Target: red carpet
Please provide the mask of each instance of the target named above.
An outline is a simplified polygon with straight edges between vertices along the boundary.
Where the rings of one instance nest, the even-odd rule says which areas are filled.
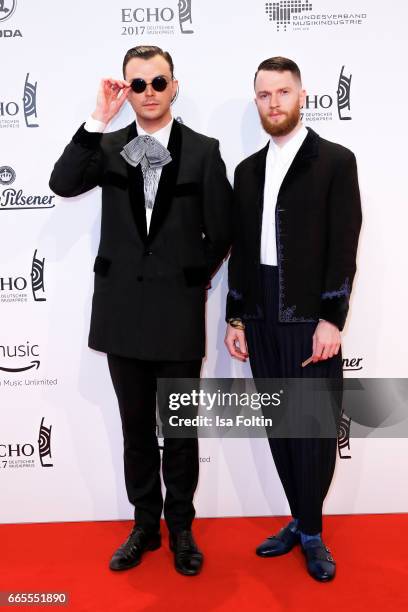
[[[70,602],[65,607],[19,606],[16,610],[63,609],[83,611],[181,611],[293,611],[396,612],[408,610],[408,514],[392,515],[338,516],[325,518],[325,541],[332,551],[338,564],[335,582],[324,584],[316,583],[305,571],[303,557],[299,549],[276,559],[259,559],[253,552],[256,544],[286,523],[286,518],[202,519],[195,521],[195,536],[206,557],[202,574],[197,577],[184,577],[175,572],[167,543],[167,531],[161,550],[146,554],[141,565],[124,573],[109,572],[107,565],[111,553],[127,537],[131,522],[112,522],[6,525],[0,526],[1,557],[0,568],[0,591],[44,592],[49,591],[69,592]]]

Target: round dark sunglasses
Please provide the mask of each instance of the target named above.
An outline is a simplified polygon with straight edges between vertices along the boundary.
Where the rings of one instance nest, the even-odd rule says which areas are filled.
[[[143,93],[148,85],[152,85],[152,88],[156,91],[161,92],[165,90],[168,84],[168,80],[164,76],[160,75],[153,78],[151,82],[147,83],[144,79],[140,78],[136,78],[131,81],[131,86],[132,90],[136,93]]]

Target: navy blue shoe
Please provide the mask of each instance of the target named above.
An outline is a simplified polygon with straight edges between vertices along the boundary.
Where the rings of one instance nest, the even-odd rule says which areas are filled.
[[[335,577],[336,568],[336,564],[330,552],[329,547],[328,549],[319,537],[319,539],[315,538],[307,542],[302,546],[302,550],[305,556],[308,572],[313,578],[321,582],[327,582],[331,580]]]
[[[257,555],[263,557],[273,557],[283,555],[291,551],[296,545],[300,543],[300,536],[295,526],[295,523],[292,521],[285,527],[280,530],[278,534],[269,537],[265,540],[257,547],[256,552]]]

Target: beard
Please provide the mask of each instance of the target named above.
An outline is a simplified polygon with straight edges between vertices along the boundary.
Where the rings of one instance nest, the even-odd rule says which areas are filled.
[[[267,115],[261,115],[260,113],[260,118],[263,128],[269,135],[278,137],[285,136],[291,132],[298,124],[300,119],[300,110],[298,106],[297,106],[288,112],[281,111],[286,117],[278,123],[273,123]]]

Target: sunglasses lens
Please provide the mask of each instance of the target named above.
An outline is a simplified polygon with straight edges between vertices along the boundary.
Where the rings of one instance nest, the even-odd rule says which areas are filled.
[[[152,81],[152,85],[155,90],[160,92],[165,90],[167,86],[167,80],[162,76],[156,76]]]
[[[146,83],[144,79],[138,78],[132,80],[131,86],[132,90],[136,93],[142,93],[146,88]]]

